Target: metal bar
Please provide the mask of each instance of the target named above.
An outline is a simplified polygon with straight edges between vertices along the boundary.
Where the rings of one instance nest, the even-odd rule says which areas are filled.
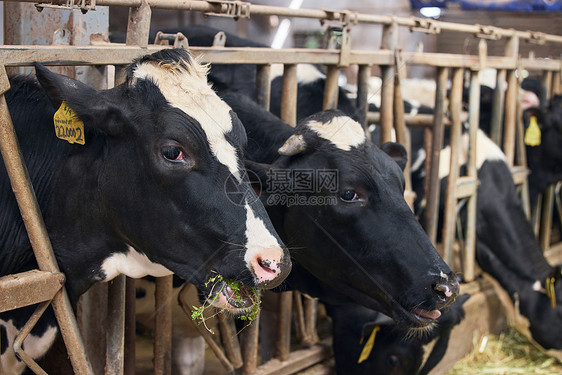
[[[438,209],[440,188],[439,177],[439,159],[443,143],[444,125],[442,120],[445,110],[445,99],[447,88],[448,68],[439,68],[437,74],[436,96],[435,99],[434,122],[432,132],[431,148],[430,157],[430,164],[427,181],[427,204],[425,214],[426,231],[431,241],[435,244],[437,235],[437,229]]]
[[[265,109],[269,111],[270,105],[270,99],[271,83],[270,79],[271,65],[269,64],[260,64],[256,66],[256,99],[257,103]]]
[[[303,303],[304,309],[304,315],[306,335],[306,341],[303,342],[307,345],[312,345],[318,341],[318,336],[316,330],[316,323],[317,307],[318,301],[306,295],[303,295],[304,299]]]
[[[135,358],[136,350],[135,346],[136,336],[136,294],[135,279],[127,277],[126,280],[125,323],[125,327],[124,370],[125,375],[135,375],[135,365],[136,361]]]
[[[554,185],[549,185],[546,189],[543,194],[542,210],[542,214],[540,220],[540,228],[539,241],[543,252],[548,250],[550,247],[551,232],[554,201]]]
[[[396,72],[394,80],[394,126],[396,133],[396,141],[406,147],[407,155],[411,155],[411,149],[407,135],[404,113],[404,106],[401,87],[401,81],[406,78],[406,64],[404,61],[400,52],[396,50],[395,55]],[[405,183],[405,191],[411,193],[412,188],[411,177],[411,157],[408,157],[404,171]]]
[[[142,0],[139,5],[130,7],[128,20],[126,42],[127,45],[136,45],[143,48],[147,48],[149,36],[150,31],[151,11],[150,5],[149,5],[147,0]]]
[[[108,288],[108,309],[106,329],[107,342],[106,347],[106,360],[105,375],[120,375],[124,373],[124,355],[125,333],[125,305],[126,279],[126,275],[119,275],[110,282]]]
[[[53,272],[59,272],[59,270],[31,183],[22,157],[5,98],[3,94],[10,86],[6,86],[7,80],[4,66],[0,65],[0,115],[0,149],[13,190],[38,264],[41,270]],[[77,326],[76,319],[65,289],[56,295],[53,301],[53,307],[66,345],[69,353],[74,371],[81,374],[93,374],[92,368],[86,356],[83,343]]]
[[[553,72],[552,83],[552,96],[562,94],[561,83],[561,74],[560,70]]]
[[[258,368],[254,375],[286,375],[295,374],[313,365],[328,359],[333,356],[329,339],[327,339],[309,348],[292,352],[290,354],[286,361],[282,361],[278,359],[272,359]],[[315,374],[314,370],[306,373]]]
[[[331,65],[327,67],[327,73],[325,83],[324,95],[323,102],[323,110],[332,109],[337,108],[338,100],[338,88],[339,90],[338,80],[340,72],[340,68]]]
[[[277,330],[277,339],[276,344],[275,357],[281,361],[288,360],[290,353],[291,318],[292,306],[292,292],[289,291],[280,293],[279,298],[280,299],[279,308]]]
[[[472,71],[469,98],[469,148],[467,168],[467,177],[473,180],[474,191],[468,199],[467,206],[467,223],[465,235],[465,247],[463,257],[463,269],[465,282],[473,281],[475,277],[475,257],[476,235],[477,191],[476,187],[477,175],[476,157],[477,153],[477,133],[479,125],[480,97],[480,86],[478,78],[479,71]],[[457,194],[459,189],[457,187]]]
[[[40,304],[26,323],[15,338],[13,344],[13,349],[17,357],[19,357],[35,374],[42,375],[48,375],[30,356],[25,353],[23,349],[23,345],[24,341],[45,311],[49,305],[51,301],[45,301]]]
[[[517,111],[517,100],[519,88],[515,69],[507,71],[507,86],[505,110],[504,137],[503,150],[506,156],[507,162],[510,167],[514,165],[515,138]],[[510,57],[517,58],[519,46],[519,39],[516,37],[511,37],[505,48],[505,54]]]
[[[299,291],[293,291],[293,308],[295,317],[296,332],[298,340],[302,343],[307,340],[306,334],[307,336],[306,328],[305,324],[304,311],[301,294]]]
[[[175,303],[172,290],[173,280],[173,275],[161,277],[156,278],[155,303],[156,308],[155,315],[154,362],[154,371],[155,375],[167,375],[171,374],[171,364],[172,358],[171,354],[172,340],[172,303]]]
[[[542,84],[545,90],[544,91],[544,97],[542,98],[538,98],[542,101],[541,102],[545,103],[553,96],[552,93],[552,80],[553,72],[551,71],[543,71],[542,80]]]
[[[382,80],[381,95],[381,106],[380,110],[381,116],[381,144],[392,141],[393,117],[394,105],[393,107],[394,95],[394,65],[395,63],[394,50],[397,40],[397,25],[394,23],[383,26],[383,31],[381,45],[381,49],[391,50],[394,58],[392,64],[381,66],[381,76]]]
[[[0,313],[45,301],[50,301],[62,287],[65,281],[65,276],[61,272],[53,273],[46,271],[33,270],[29,271],[0,277],[0,289],[2,293],[0,308]]]
[[[281,104],[281,119],[288,124],[295,127],[297,122],[297,92],[298,88],[297,73],[297,65],[291,64],[285,64],[284,67],[283,82]]]
[[[502,133],[502,121],[504,113],[505,105],[506,72],[505,68],[497,71],[496,86],[493,97],[493,103],[490,134],[490,137],[497,145],[501,145]]]
[[[462,108],[462,92],[463,70],[458,67],[453,70],[450,104],[452,124],[450,132],[450,146],[451,150],[450,161],[450,167],[447,185],[444,218],[443,235],[444,259],[447,264],[453,264],[453,246],[455,238],[456,205],[457,201],[456,190],[456,186],[460,168],[459,164],[459,160],[462,124],[460,119],[460,115]]]
[[[243,366],[242,367],[242,374],[250,374],[254,373],[258,365],[258,351],[259,329],[259,313],[252,322],[250,322],[241,333]]]
[[[218,313],[217,318],[221,334],[221,339],[225,353],[228,358],[231,362],[234,368],[238,369],[243,366],[243,362],[241,349],[240,344],[237,338],[236,329],[234,322],[232,317],[224,313]]]
[[[356,104],[357,108],[362,120],[362,124],[365,130],[368,139],[371,140],[371,135],[368,129],[368,121],[367,119],[369,107],[368,99],[369,93],[368,87],[368,83],[371,71],[371,65],[358,65],[357,84],[357,95]]]

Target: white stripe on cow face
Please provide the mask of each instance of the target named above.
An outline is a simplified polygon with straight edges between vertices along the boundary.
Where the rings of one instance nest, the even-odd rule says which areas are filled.
[[[132,278],[140,278],[148,275],[156,277],[171,275],[172,271],[161,265],[150,261],[146,255],[138,252],[133,248],[129,246],[129,251],[126,253],[114,253],[103,261],[101,268],[104,274],[102,281],[107,281],[111,280],[120,274],[123,274]]]
[[[476,169],[480,169],[484,162],[488,160],[497,160],[506,161],[505,155],[497,145],[480,130],[478,130],[476,144],[477,142]],[[451,149],[449,145],[448,147],[443,148],[440,154],[439,179],[449,176]],[[468,153],[469,135],[466,133],[462,135],[461,142],[461,148],[459,156],[459,164],[462,165],[466,164],[468,159]]]
[[[7,322],[0,319],[0,326],[2,326],[6,329],[8,349],[0,356],[0,374],[5,375],[18,375],[22,373],[26,367],[24,363],[16,358],[15,352],[12,349],[15,337],[20,332],[13,324],[11,320]],[[24,341],[23,346],[25,353],[33,359],[37,359],[44,356],[55,340],[58,329],[53,326],[47,329],[42,336],[36,336],[30,333]]]
[[[329,141],[338,148],[347,151],[362,144],[366,141],[366,136],[363,129],[359,123],[346,116],[335,116],[328,122],[323,123],[318,121],[311,121],[305,124],[310,129],[317,133],[318,136]]]
[[[247,203],[245,207],[247,213],[246,220],[246,251],[244,257],[245,262],[256,278],[258,283],[266,283],[279,275],[280,269],[278,265],[283,260],[284,252],[279,242],[266,227],[262,219],[255,216],[253,211]],[[261,260],[272,262],[267,266],[277,273],[272,275],[264,271],[259,263]]]
[[[182,68],[180,63],[175,66],[146,62],[139,65],[133,73],[133,83],[138,79],[144,79],[151,80],[159,89],[169,104],[181,110],[199,122],[207,137],[211,151],[218,161],[228,167],[229,171],[240,180],[238,156],[235,148],[227,140],[225,135],[232,130],[232,121],[229,106],[219,98],[208,83],[206,78],[207,68],[194,61],[189,63],[183,60],[183,64],[188,66],[187,70]]]

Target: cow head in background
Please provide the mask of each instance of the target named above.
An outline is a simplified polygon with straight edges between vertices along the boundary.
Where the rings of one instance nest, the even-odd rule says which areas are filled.
[[[239,94],[226,92],[220,94],[239,116],[244,124],[250,138],[248,154],[253,156],[246,166],[260,177],[262,188],[261,197],[276,229],[291,249],[293,269],[287,283],[291,288],[301,290],[334,304],[355,302],[386,313],[404,326],[413,327],[426,327],[440,314],[438,310],[452,302],[457,295],[459,286],[455,276],[437,253],[404,200],[404,177],[399,164],[405,165],[405,150],[397,144],[387,144],[380,149],[367,140],[362,127],[355,121],[336,110],[325,111],[303,120],[293,129],[249,99]],[[296,182],[299,174],[314,186],[284,186],[283,178],[293,176]],[[257,151],[265,144],[272,155],[279,149],[276,159],[269,164],[255,163],[270,157],[265,154],[259,157]]]
[[[135,61],[129,68],[127,82],[111,90],[99,91],[69,78],[55,74],[38,65],[37,77],[57,109],[64,100],[84,123],[86,131],[86,146],[76,146],[60,170],[51,204],[52,213],[48,219],[54,247],[75,296],[86,289],[93,280],[109,280],[120,273],[133,277],[148,275],[159,276],[174,273],[199,287],[218,274],[222,280],[236,280],[248,287],[274,288],[285,278],[291,268],[288,254],[245,176],[242,160],[246,139],[244,129],[236,115],[212,90],[206,80],[206,67],[197,62],[184,50],[164,50]],[[214,303],[219,307],[238,310],[238,306],[230,301],[228,288],[214,288],[222,291]],[[80,196],[87,197],[82,204]]]

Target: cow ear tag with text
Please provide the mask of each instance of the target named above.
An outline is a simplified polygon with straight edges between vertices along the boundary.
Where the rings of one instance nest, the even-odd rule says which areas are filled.
[[[72,144],[77,143],[85,146],[84,128],[84,124],[66,102],[62,101],[61,105],[54,115],[53,118],[56,136],[60,139],[65,140]]]
[[[540,145],[541,141],[541,132],[537,122],[537,118],[535,116],[531,116],[529,121],[529,125],[525,133],[524,140],[525,145],[532,146],[536,146]]]

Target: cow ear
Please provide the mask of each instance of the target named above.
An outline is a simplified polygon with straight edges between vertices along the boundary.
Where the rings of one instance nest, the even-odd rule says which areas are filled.
[[[395,160],[402,170],[404,170],[407,162],[407,153],[405,148],[401,144],[392,142],[387,142],[381,146],[381,149],[392,158]]]
[[[116,135],[121,133],[121,129],[125,116],[121,108],[117,106],[115,102],[110,100],[101,92],[81,82],[66,76],[54,73],[40,64],[35,63],[36,74],[38,82],[45,90],[55,109],[58,110],[64,101],[87,127],[96,128],[110,135]]]

